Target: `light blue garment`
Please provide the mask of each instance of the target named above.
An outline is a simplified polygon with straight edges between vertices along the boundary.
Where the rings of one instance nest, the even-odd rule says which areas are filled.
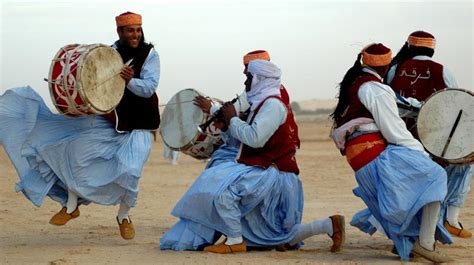
[[[216,166],[223,162],[235,161],[236,157],[238,153],[239,149],[231,144],[226,143],[222,145],[221,145],[212,155],[209,161],[206,166],[206,169]],[[232,139],[236,139],[234,138],[229,138]]]
[[[439,222],[442,224],[447,217],[447,208],[450,204],[458,207],[462,207],[466,197],[470,190],[472,175],[472,165],[450,165],[445,168],[447,175],[447,194],[441,206],[440,217]],[[366,209],[356,213],[351,220],[351,225],[352,225],[367,233],[372,234],[381,229],[371,221],[373,217],[368,209]]]
[[[421,152],[402,147],[389,144],[386,149],[375,159],[355,173],[356,179],[359,186],[353,190],[354,194],[362,199],[368,207],[369,212],[365,211],[357,213],[351,223],[365,232],[370,233],[376,232],[368,222],[369,214],[373,215],[388,236],[393,242],[402,260],[408,260],[414,243],[418,238],[423,206],[431,202],[444,200],[447,190],[446,173],[442,168]],[[452,238],[439,221],[435,237],[443,243],[452,243]]]
[[[237,117],[233,117],[230,121],[229,131],[230,135],[239,140],[244,144],[253,148],[262,148],[279,127],[286,122],[287,112],[285,105],[279,100],[275,98],[268,98],[263,104],[257,114],[253,111],[250,112],[246,122]],[[251,124],[249,123],[254,115],[256,115]]]
[[[46,195],[64,205],[67,199],[67,189],[73,190],[80,198],[79,203],[86,203],[93,202],[106,205],[115,205],[123,202],[131,208],[135,205],[139,188],[138,184],[144,164],[148,157],[151,147],[151,136],[149,132],[143,131],[134,131],[130,133],[117,133],[110,122],[98,116],[84,116],[76,118],[69,118],[59,114],[52,113],[47,107],[39,95],[30,87],[20,87],[6,91],[4,95],[0,96],[0,141],[13,163],[20,178],[15,190],[20,191],[37,206],[41,205]]]
[[[459,207],[463,207],[465,199],[470,190],[471,183],[472,177],[472,165],[450,165],[445,168],[448,177],[447,182],[447,195],[442,205],[441,210],[440,216],[442,217],[442,220],[445,220],[447,216],[447,207],[451,205]]]
[[[213,244],[218,237],[222,234],[233,237],[242,235],[249,247],[267,247],[289,242],[295,235],[301,221],[303,206],[303,189],[299,178],[295,173],[281,172],[272,167],[265,169],[258,167],[249,166],[232,161],[225,161],[207,169],[200,175],[174,208],[172,214],[180,219],[160,240],[160,249],[185,250],[197,250],[206,245]]]

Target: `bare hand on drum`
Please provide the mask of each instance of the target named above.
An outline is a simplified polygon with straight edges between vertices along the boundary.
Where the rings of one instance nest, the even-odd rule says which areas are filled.
[[[129,81],[133,78],[134,74],[134,70],[130,66],[124,65],[120,73],[120,76],[126,81],[127,85]]]
[[[234,105],[230,102],[226,102],[222,107],[223,120],[228,124],[230,123],[230,119],[236,116],[237,116],[236,111]]]
[[[197,96],[196,96],[193,101],[194,101],[194,105],[195,105],[202,109],[205,113],[209,114],[212,105],[211,100],[203,96],[199,96],[201,95]]]

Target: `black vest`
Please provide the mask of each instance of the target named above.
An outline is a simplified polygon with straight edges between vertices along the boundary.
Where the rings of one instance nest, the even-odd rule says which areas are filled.
[[[107,119],[111,120],[112,118],[116,124],[116,131],[130,131],[138,129],[149,130],[157,130],[160,124],[159,105],[158,97],[155,92],[150,98],[146,98],[138,96],[125,87],[124,95],[115,110],[116,116],[111,113],[112,115],[108,115]],[[141,69],[153,46],[151,45],[144,45],[135,55],[132,62],[134,73],[134,78],[140,78]],[[123,52],[120,47],[116,50],[121,54],[124,63],[130,59],[130,55]],[[113,115],[114,117],[109,117]]]

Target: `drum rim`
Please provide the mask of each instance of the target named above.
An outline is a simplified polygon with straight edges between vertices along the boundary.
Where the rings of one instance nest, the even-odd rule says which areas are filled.
[[[442,160],[455,164],[461,163],[474,155],[474,152],[469,153],[469,154],[459,158],[453,159],[447,159],[434,154],[427,149],[420,138],[419,140],[423,147],[426,152],[430,154],[430,155]],[[466,89],[458,88],[445,88],[437,91],[432,94],[423,102],[427,102],[433,97],[440,93],[442,93],[448,91],[452,91],[452,90],[464,92],[474,97],[474,92],[471,91]],[[419,114],[423,113],[422,112],[423,107],[424,103],[420,109]],[[418,136],[419,134],[419,128],[417,125],[416,129]],[[420,117],[418,116],[417,120]]]

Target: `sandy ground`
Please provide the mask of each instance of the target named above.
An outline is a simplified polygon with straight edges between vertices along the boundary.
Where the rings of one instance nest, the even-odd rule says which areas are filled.
[[[128,241],[121,239],[115,219],[117,207],[109,207],[92,204],[81,208],[81,216],[62,227],[56,227],[48,224],[50,217],[60,209],[59,204],[47,198],[41,208],[37,208],[20,193],[15,193],[14,188],[18,178],[16,173],[2,147],[0,150],[0,263],[5,264],[154,264],[161,263],[184,264],[320,264],[328,263],[351,264],[400,264],[399,258],[389,252],[392,245],[390,241],[378,234],[369,236],[348,225],[346,243],[341,253],[329,253],[330,239],[325,235],[314,236],[306,241],[301,250],[285,252],[267,251],[255,251],[242,254],[220,255],[201,252],[159,251],[159,237],[176,222],[176,218],[170,215],[172,208],[206,164],[186,156],[180,157],[178,166],[172,166],[162,158],[162,143],[160,138],[154,144],[151,155],[145,167],[140,185],[140,193],[137,207],[132,210],[131,215],[136,227],[136,236],[134,240]],[[324,120],[315,122],[300,122],[302,147],[297,156],[305,193],[304,222],[325,217],[334,214],[344,214],[347,222],[357,210],[364,208],[363,203],[351,193],[356,185],[352,171],[328,137],[330,126],[329,122]],[[455,239],[455,244],[442,247],[456,260],[455,264],[471,264],[474,260],[474,239]],[[474,230],[474,207],[472,192],[460,217],[467,229]],[[427,263],[423,258],[415,257],[412,262]]]

